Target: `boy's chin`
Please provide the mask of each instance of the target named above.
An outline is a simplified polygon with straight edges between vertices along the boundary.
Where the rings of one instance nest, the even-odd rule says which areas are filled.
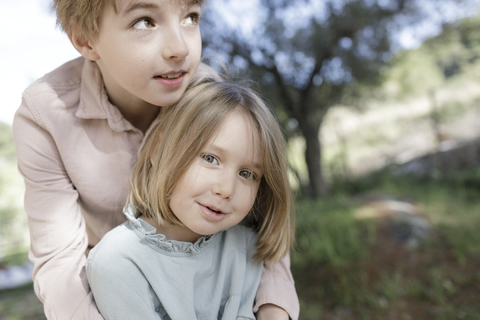
[[[163,107],[168,107],[174,104],[179,101],[181,97],[184,92],[184,90],[179,89],[175,91],[177,92],[172,92],[164,95],[153,103],[152,104],[156,106]]]

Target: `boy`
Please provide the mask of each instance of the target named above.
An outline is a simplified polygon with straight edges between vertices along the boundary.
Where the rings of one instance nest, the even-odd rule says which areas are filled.
[[[26,184],[25,207],[28,215],[31,238],[30,259],[35,265],[33,275],[36,294],[44,304],[48,319],[101,319],[92,297],[84,271],[85,255],[108,231],[125,220],[122,211],[129,187],[130,173],[146,136],[162,115],[162,110],[178,100],[194,77],[210,71],[206,66],[200,65],[201,39],[198,23],[201,10],[201,1],[163,0],[53,0],[58,19],[72,43],[83,57],[70,61],[34,83],[24,92],[22,104],[16,114],[13,124],[19,167]],[[299,308],[287,257],[281,263],[265,265],[254,309],[259,319],[297,319]]]

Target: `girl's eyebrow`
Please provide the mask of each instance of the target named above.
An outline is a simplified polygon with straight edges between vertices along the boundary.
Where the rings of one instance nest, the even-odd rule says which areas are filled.
[[[212,145],[211,143],[210,148],[215,151],[213,152],[223,153],[227,152],[225,149],[220,146],[213,144]],[[252,165],[253,168],[261,171],[263,170],[262,166],[260,163],[252,161],[251,165]]]

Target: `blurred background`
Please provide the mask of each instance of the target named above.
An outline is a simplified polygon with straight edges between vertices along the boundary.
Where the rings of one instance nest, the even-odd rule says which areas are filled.
[[[209,0],[203,12],[202,30],[205,54],[215,66],[225,61],[238,77],[253,79],[278,116],[287,137],[292,189],[296,193],[297,244],[291,254],[292,268],[301,305],[300,319],[386,319],[390,320],[429,319],[480,319],[480,0],[243,0]],[[27,258],[29,236],[23,206],[23,182],[17,171],[11,128],[13,115],[21,100],[21,92],[38,77],[78,55],[65,36],[55,27],[55,17],[47,0],[0,1],[0,71],[0,85],[3,101],[0,111],[0,319],[44,319],[41,305],[35,297],[30,279],[31,267]]]

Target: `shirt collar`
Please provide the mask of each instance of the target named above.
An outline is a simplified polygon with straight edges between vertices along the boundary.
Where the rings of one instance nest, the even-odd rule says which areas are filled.
[[[103,83],[103,79],[100,71],[96,63],[85,59],[84,65],[83,67],[79,107],[76,113],[76,116],[83,119],[106,119],[113,130],[119,132],[131,130],[136,131],[140,131],[127,121],[116,107],[110,103]]]

